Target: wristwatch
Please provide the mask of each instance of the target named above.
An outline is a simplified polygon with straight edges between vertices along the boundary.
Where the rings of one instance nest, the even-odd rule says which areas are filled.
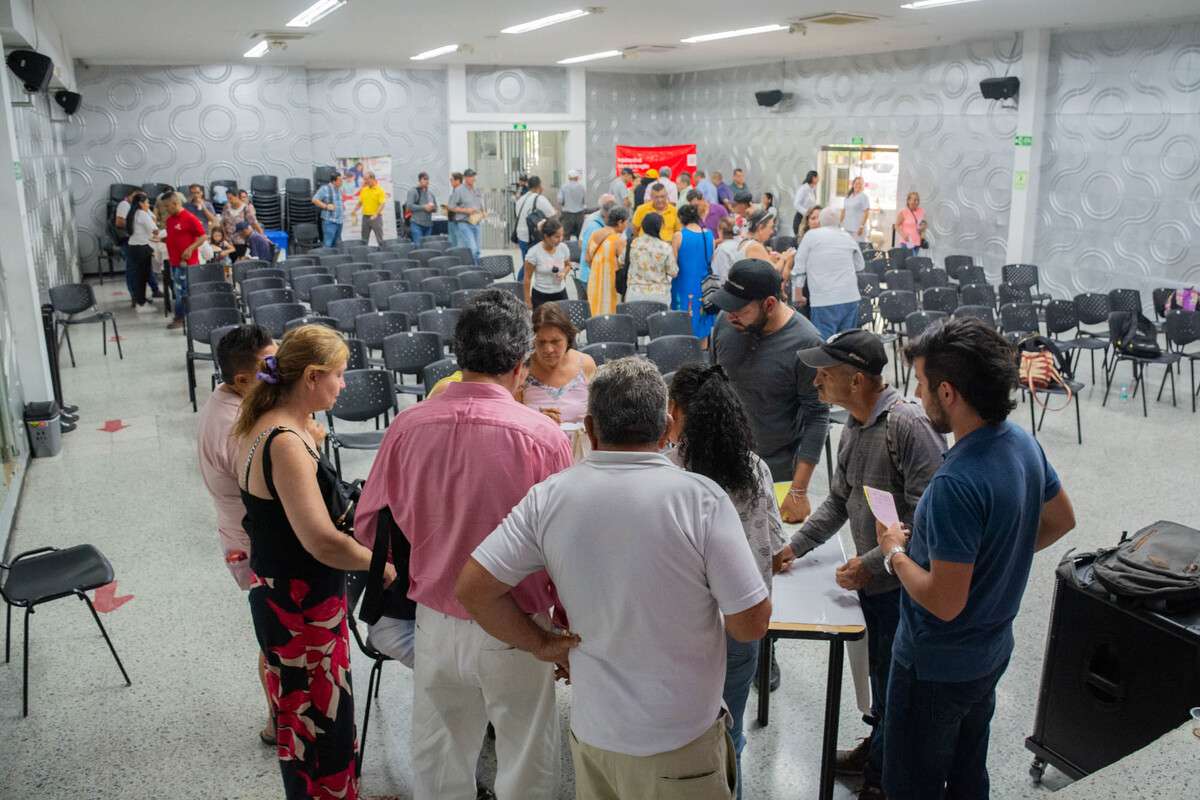
[[[885,554],[883,563],[886,573],[893,576],[895,573],[892,567],[892,561],[894,556],[898,554],[906,554],[906,548],[900,545],[897,545],[892,548]]]

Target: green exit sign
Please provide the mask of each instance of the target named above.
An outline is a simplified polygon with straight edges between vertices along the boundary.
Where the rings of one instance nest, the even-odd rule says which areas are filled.
[[[527,124],[523,123],[513,123],[513,130],[523,131],[528,129]]]
[[[1017,135],[1014,139],[1014,146],[1019,147],[1032,147],[1033,136],[1023,135]]]
[[[860,136],[851,137],[851,145],[864,145],[864,138]]]

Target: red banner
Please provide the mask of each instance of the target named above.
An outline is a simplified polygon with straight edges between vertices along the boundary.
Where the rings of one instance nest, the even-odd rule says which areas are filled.
[[[630,146],[617,144],[615,149],[616,163],[616,174],[627,167],[641,173],[651,168],[658,169],[669,167],[673,176],[677,177],[682,172],[693,172],[697,166],[697,146],[693,144],[647,147]]]

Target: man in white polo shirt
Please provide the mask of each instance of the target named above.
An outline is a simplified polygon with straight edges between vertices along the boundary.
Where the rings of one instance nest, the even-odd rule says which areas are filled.
[[[455,591],[460,602],[488,634],[556,664],[573,685],[571,740],[578,799],[657,797],[664,784],[688,800],[729,800],[736,785],[736,760],[721,699],[725,668],[725,631],[741,642],[765,636],[772,607],[735,508],[724,491],[708,478],[676,468],[660,451],[667,441],[667,387],[651,362],[628,357],[601,366],[591,383],[585,427],[594,450],[587,460],[536,485],[466,562]],[[509,592],[527,576],[543,569],[550,574],[571,624],[571,632],[546,632],[518,609]]]

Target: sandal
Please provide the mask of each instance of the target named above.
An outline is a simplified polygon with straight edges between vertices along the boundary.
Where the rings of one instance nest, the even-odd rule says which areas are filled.
[[[275,731],[276,727],[274,715],[266,728],[259,731],[259,737],[263,744],[270,746],[277,746],[277,737]]]

